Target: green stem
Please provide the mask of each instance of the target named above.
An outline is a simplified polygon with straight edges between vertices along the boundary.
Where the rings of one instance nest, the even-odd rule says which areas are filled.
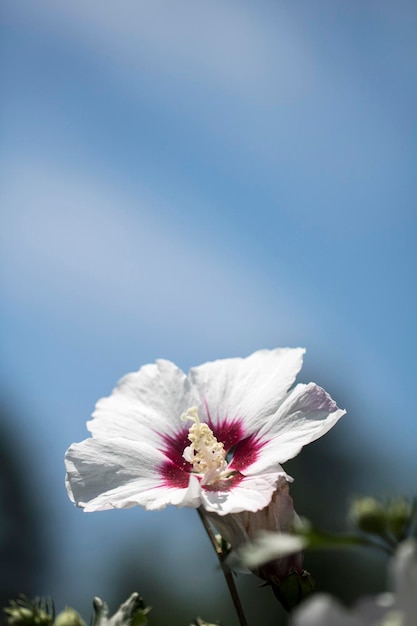
[[[232,600],[235,609],[239,620],[240,626],[248,626],[248,624],[240,600],[232,572],[225,562],[224,559],[224,553],[211,528],[201,508],[198,508],[197,511],[207,534],[219,560],[220,565],[228,587]]]

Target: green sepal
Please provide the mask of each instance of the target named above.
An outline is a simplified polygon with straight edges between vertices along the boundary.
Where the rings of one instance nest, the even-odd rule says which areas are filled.
[[[310,573],[304,570],[301,574],[295,572],[291,574],[278,584],[271,583],[272,589],[274,594],[286,611],[290,611],[297,606],[314,591],[315,585],[314,580]]]

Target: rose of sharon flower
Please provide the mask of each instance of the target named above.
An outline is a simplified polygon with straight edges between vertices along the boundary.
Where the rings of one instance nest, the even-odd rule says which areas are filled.
[[[188,376],[170,361],[160,360],[122,378],[110,396],[98,401],[92,419],[87,425],[92,437],[70,447],[66,453],[67,489],[72,501],[87,512],[140,505],[149,510],[161,509],[170,504],[181,507],[200,507],[219,516],[264,510],[272,501],[279,483],[292,480],[284,471],[280,464],[300,453],[302,447],[326,433],[344,413],[324,390],[313,383],[292,386],[301,367],[304,348],[259,350],[246,358],[234,358],[205,363],[190,370]]]
[[[323,594],[318,594],[313,598],[307,601],[298,609],[294,613],[291,622],[291,626],[322,626],[326,624],[333,626],[415,626],[417,622],[417,541],[412,538],[401,543],[391,564],[391,576],[393,580],[394,593],[385,593],[372,598],[363,599],[352,609],[343,608],[338,601],[330,596]]]
[[[71,446],[66,454],[67,488],[70,498],[86,511],[131,507],[138,504],[147,509],[160,509],[169,504],[202,509],[234,549],[251,540],[259,529],[291,533],[296,517],[287,484],[292,480],[281,467],[282,463],[298,454],[302,447],[326,433],[344,413],[323,389],[312,383],[292,386],[301,367],[304,349],[259,350],[247,358],[232,358],[207,363],[191,369],[187,377],[174,363],[162,359],[122,378],[110,396],[99,401],[88,425],[92,438]],[[252,570],[264,579],[278,584],[291,573],[302,575],[302,554],[289,555]]]
[[[295,456],[305,444],[315,440],[329,430],[344,413],[323,389],[314,384],[299,384],[289,391],[302,364],[303,349],[260,350],[245,359],[237,358],[213,361],[191,369],[187,377],[175,364],[165,360],[160,360],[122,378],[110,396],[99,401],[88,425],[92,438],[71,446],[66,454],[67,488],[71,499],[86,511],[125,508],[138,504],[147,509],[160,509],[170,504],[195,508],[201,506],[207,511],[222,515],[263,509],[270,503],[280,477],[290,481],[280,464]]]

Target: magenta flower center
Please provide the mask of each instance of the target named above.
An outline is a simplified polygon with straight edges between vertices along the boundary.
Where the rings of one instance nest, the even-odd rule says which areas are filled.
[[[183,414],[184,420],[189,420],[193,422],[188,431],[183,428],[177,431],[174,435],[166,434],[162,436],[164,443],[162,450],[167,458],[160,466],[160,473],[163,485],[171,487],[186,488],[189,483],[190,474],[194,474],[198,478],[203,489],[210,491],[229,491],[243,479],[242,471],[257,460],[260,450],[262,446],[255,435],[249,435],[245,433],[243,420],[238,417],[231,418],[226,416],[222,419],[214,420],[207,406],[204,421],[200,421],[197,409],[193,407]]]

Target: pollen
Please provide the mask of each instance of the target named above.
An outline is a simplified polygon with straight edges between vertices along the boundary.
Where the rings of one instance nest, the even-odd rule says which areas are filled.
[[[183,454],[183,458],[191,464],[194,472],[202,476],[202,484],[210,485],[219,480],[227,477],[227,468],[226,453],[223,443],[218,441],[209,426],[205,423],[200,422],[197,407],[190,407],[181,417],[182,421],[190,420],[194,422],[189,430],[188,437],[191,445],[185,448]]]

